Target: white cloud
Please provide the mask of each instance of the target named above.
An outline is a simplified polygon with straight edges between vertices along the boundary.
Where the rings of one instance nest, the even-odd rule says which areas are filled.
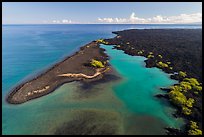
[[[104,21],[110,23],[112,23],[114,20],[111,18],[102,18],[104,19],[98,18],[98,20],[103,22]]]
[[[73,21],[64,19],[63,18],[62,23],[66,23],[64,24],[69,23],[73,23],[71,22]]]
[[[130,15],[130,17],[128,18],[98,18],[98,20],[97,21],[101,23],[113,23],[120,24],[118,23],[124,24],[122,23],[127,24],[127,23],[136,24],[157,24],[155,23],[162,24],[174,24],[179,23],[177,24],[188,23],[193,23],[202,22],[202,13],[185,14],[181,14],[176,16],[164,16],[158,15],[151,18],[141,18],[136,16],[134,12]]]
[[[61,23],[60,22],[59,20],[53,20],[52,23],[57,24]]]
[[[63,19],[61,20],[52,20],[51,23],[56,24],[67,24],[78,23],[76,22],[71,20]]]

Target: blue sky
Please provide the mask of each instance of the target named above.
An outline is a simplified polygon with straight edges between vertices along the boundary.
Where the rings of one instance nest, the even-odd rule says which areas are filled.
[[[186,23],[201,22],[202,18],[202,6],[201,2],[162,2],[125,2],[26,2],[16,2],[18,3],[10,2],[2,2],[2,16],[3,24],[57,24],[80,23],[120,23],[118,24],[127,23],[139,24],[152,23]]]

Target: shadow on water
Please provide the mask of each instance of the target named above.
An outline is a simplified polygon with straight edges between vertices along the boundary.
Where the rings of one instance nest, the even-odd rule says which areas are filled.
[[[58,127],[54,133],[56,135],[110,135],[121,134],[122,125],[122,121],[121,117],[118,113],[109,111],[97,110],[83,110],[75,112],[75,115],[71,121],[64,123],[59,127]]]
[[[110,74],[105,74],[102,79],[97,80],[92,82],[85,82],[85,81],[80,83],[83,85],[81,85],[81,89],[83,90],[87,90],[93,88],[93,86],[96,86],[98,84],[105,83],[113,81],[116,81],[121,79],[122,78],[116,75]]]

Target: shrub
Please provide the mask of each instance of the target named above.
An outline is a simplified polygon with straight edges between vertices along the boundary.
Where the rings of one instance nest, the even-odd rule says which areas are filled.
[[[97,40],[97,42],[101,43],[105,40],[102,39],[98,39],[100,40]]]
[[[143,51],[138,51],[139,56],[141,54],[143,54]]]
[[[187,91],[187,90],[191,90],[192,88],[190,83],[188,82],[182,81],[180,84],[180,85],[182,88],[182,90]]]
[[[188,135],[202,135],[202,130],[198,129],[198,126],[196,122],[192,121],[190,121],[190,130],[188,130]]]
[[[92,66],[102,68],[104,67],[103,63],[100,61],[99,61],[92,59],[91,64]]]
[[[97,39],[97,43],[108,44],[108,42],[105,42],[104,39],[99,39],[98,41]]]
[[[184,91],[185,92],[192,89],[192,87],[190,83],[188,82],[182,81],[182,83],[181,81],[179,85],[171,86],[170,89],[182,92]]]
[[[159,54],[158,57],[162,58],[162,55]]]
[[[185,105],[190,108],[194,107],[193,106],[193,104],[195,100],[193,98],[189,98],[186,102],[186,104]]]
[[[184,94],[178,91],[174,90],[173,90],[169,92],[169,96],[172,102],[177,105],[180,106],[184,105],[184,103],[185,105],[187,100]]]
[[[161,68],[169,67],[168,66],[168,64],[164,63],[160,61],[160,62],[157,63],[157,66]]]
[[[154,58],[154,55],[151,55],[151,54],[146,57],[150,58]]]
[[[187,76],[186,72],[180,71],[179,72],[179,76],[182,77],[186,77]]]
[[[188,135],[202,135],[202,130],[198,129],[193,129],[195,130],[190,130],[188,131]]]
[[[198,79],[192,78],[185,78],[184,81],[189,83],[191,86],[195,91],[193,92],[196,94],[198,93],[195,93],[195,92],[200,91],[202,91],[202,87],[198,81],[196,80]]]
[[[176,85],[174,86],[169,87],[173,90],[178,91],[180,91],[178,92],[182,91],[182,87],[178,85]]]
[[[195,129],[198,128],[197,123],[193,121],[190,121],[190,127],[191,129]]]
[[[183,106],[182,109],[182,113],[186,115],[190,115],[192,113],[191,109],[187,108],[189,107]]]
[[[198,79],[192,78],[184,78],[184,82],[185,81],[189,82],[192,86],[200,85],[198,81],[196,80]]]
[[[202,86],[194,86],[193,88],[198,91],[202,91]]]

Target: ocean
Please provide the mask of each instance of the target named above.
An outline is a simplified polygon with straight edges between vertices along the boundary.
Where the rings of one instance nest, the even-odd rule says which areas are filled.
[[[5,102],[6,95],[13,87],[50,67],[50,66],[75,52],[82,46],[94,40],[101,38],[110,38],[116,36],[111,32],[128,29],[145,29],[168,28],[177,28],[192,29],[202,28],[201,25],[135,25],[131,24],[123,25],[102,25],[104,24],[74,25],[2,25],[2,112],[2,134],[54,134],[57,129],[67,122],[77,117],[83,118],[85,113],[96,113],[96,117],[103,114],[104,119],[109,125],[111,120],[108,114],[115,115],[118,119],[112,121],[116,122],[117,134],[145,134],[146,132],[143,127],[149,128],[149,134],[164,134],[163,127],[168,126],[180,127],[182,120],[173,118],[171,115],[175,110],[166,103],[154,98],[153,95],[161,92],[158,87],[168,86],[176,82],[170,79],[168,75],[158,69],[154,68],[148,69],[144,67],[144,58],[138,57],[131,57],[123,53],[119,53],[118,59],[114,57],[115,51],[106,47],[107,53],[112,57],[111,64],[117,71],[124,80],[105,83],[96,85],[85,94],[80,87],[80,83],[76,82],[65,84],[49,95],[33,100],[20,105],[10,105]],[[125,61],[121,64],[119,58],[130,58],[134,61]],[[145,124],[138,126],[138,122],[149,123],[147,122],[152,121],[149,125]],[[128,71],[132,67],[136,68]],[[142,86],[144,82],[146,86]],[[139,77],[134,76],[139,74]]]

